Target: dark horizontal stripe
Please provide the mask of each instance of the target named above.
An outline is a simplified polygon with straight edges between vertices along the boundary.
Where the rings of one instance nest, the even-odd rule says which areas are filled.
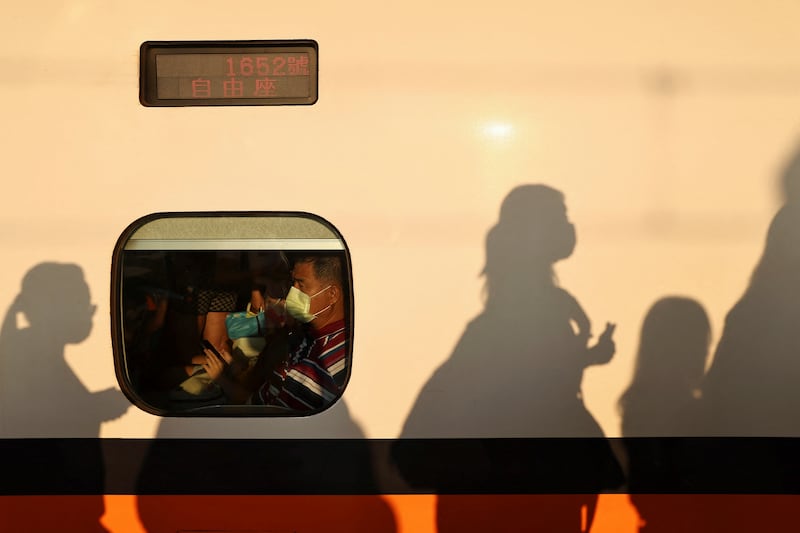
[[[571,494],[626,491],[635,494],[800,494],[800,438],[641,438],[633,439],[509,439],[290,440],[186,439],[125,440],[115,439],[0,439],[0,495],[176,494],[326,495],[347,494]],[[624,476],[616,458],[623,458],[630,468]]]

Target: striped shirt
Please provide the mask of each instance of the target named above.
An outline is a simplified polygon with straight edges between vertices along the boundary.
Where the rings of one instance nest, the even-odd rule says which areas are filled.
[[[340,320],[315,331],[308,327],[297,343],[290,346],[290,354],[285,363],[277,368],[272,379],[262,385],[254,396],[253,403],[281,406],[300,411],[319,410],[329,405],[340,395],[346,376],[346,349],[348,341],[344,320]]]

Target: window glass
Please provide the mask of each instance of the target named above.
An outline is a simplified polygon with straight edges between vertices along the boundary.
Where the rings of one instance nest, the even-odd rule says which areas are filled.
[[[148,412],[165,415],[302,416],[325,410],[342,395],[350,373],[353,323],[352,286],[349,255],[344,240],[332,224],[308,214],[189,214],[150,215],[133,223],[120,238],[115,250],[112,271],[112,319],[115,363],[121,387],[134,403]]]

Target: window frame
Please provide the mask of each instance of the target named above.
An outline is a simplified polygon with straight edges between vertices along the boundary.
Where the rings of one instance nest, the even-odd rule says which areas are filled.
[[[235,418],[250,417],[265,418],[284,417],[297,418],[311,416],[325,411],[341,400],[350,381],[353,363],[354,317],[354,297],[352,264],[350,250],[341,232],[329,221],[312,213],[296,211],[187,211],[183,212],[161,212],[148,214],[137,219],[128,225],[118,238],[112,253],[110,295],[112,352],[117,383],[129,401],[143,411],[161,417],[218,417]],[[212,219],[216,218],[241,219],[245,222],[249,219],[287,219],[296,218],[314,222],[328,229],[341,244],[345,305],[345,324],[348,331],[345,358],[346,364],[344,381],[339,395],[324,408],[307,411],[297,411],[276,406],[225,404],[207,405],[178,410],[157,406],[147,402],[136,389],[130,379],[125,340],[123,291],[124,269],[123,259],[126,246],[134,234],[148,224],[158,220],[182,219],[199,218]],[[294,250],[264,249],[262,251],[282,251],[318,254],[327,250],[306,248]],[[224,249],[228,251],[258,251],[246,249],[236,250]]]

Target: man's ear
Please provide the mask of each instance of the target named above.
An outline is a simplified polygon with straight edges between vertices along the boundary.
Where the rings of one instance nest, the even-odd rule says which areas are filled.
[[[337,303],[341,298],[341,288],[336,285],[331,285],[331,288],[329,289],[330,299],[331,304]]]

